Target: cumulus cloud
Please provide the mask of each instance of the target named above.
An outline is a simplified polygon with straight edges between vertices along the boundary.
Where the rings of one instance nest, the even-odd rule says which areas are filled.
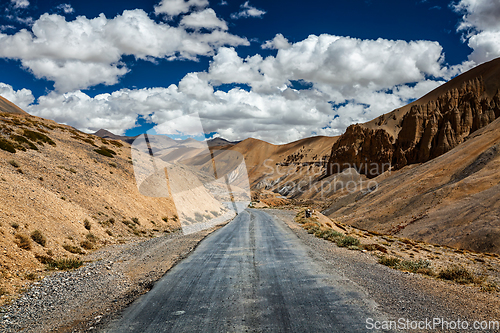
[[[458,26],[458,30],[476,29],[481,31],[492,30],[500,30],[500,5],[498,1],[484,0],[461,0],[456,4],[452,5],[455,10],[456,11],[463,14],[462,20]]]
[[[4,83],[0,83],[0,95],[21,108],[21,109],[26,110],[29,105],[34,102],[35,99],[30,89],[25,89],[25,88],[15,91],[12,86]]]
[[[188,73],[178,84],[163,88],[139,89],[124,89],[108,94],[103,94],[91,97],[79,91],[65,94],[52,93],[39,98],[38,103],[29,107],[28,111],[39,116],[50,118],[92,132],[104,127],[118,134],[129,128],[134,127],[137,114],[158,125],[183,115],[199,112],[206,132],[215,132],[228,140],[238,140],[254,137],[275,143],[288,142],[312,135],[340,135],[351,123],[367,121],[401,106],[423,95],[445,81],[431,78],[446,75],[448,70],[442,64],[442,49],[437,43],[422,41],[413,42],[382,40],[362,40],[345,37],[322,35],[311,36],[304,40],[290,45],[288,49],[279,49],[276,55],[264,58],[259,55],[244,58],[240,57],[234,48],[221,47],[213,59],[207,72]],[[222,84],[235,84],[234,88],[226,92],[217,88]],[[301,82],[302,89],[293,88],[295,81]],[[250,89],[243,89],[237,85],[247,85]]]
[[[291,46],[287,39],[281,34],[277,34],[273,39],[274,40],[266,41],[261,47],[264,49],[287,49],[291,47]]]
[[[30,4],[28,0],[11,0],[11,2],[14,6],[14,8],[27,8]]]
[[[155,23],[143,10],[137,9],[124,12],[112,19],[108,19],[102,14],[92,20],[81,15],[72,21],[66,21],[65,17],[55,14],[43,14],[33,25],[30,31],[24,29],[11,35],[0,33],[0,57],[21,60],[22,65],[29,70],[37,77],[54,81],[56,89],[61,92],[66,92],[85,88],[101,83],[109,85],[115,84],[129,69],[119,61],[123,55],[133,55],[138,59],[151,60],[155,58],[178,59],[195,59],[199,56],[213,55],[216,49],[224,45],[249,45],[247,40],[220,30],[225,28],[223,20],[219,22],[215,14],[209,22],[211,11],[205,11],[197,14],[205,15],[207,28],[220,28],[209,33],[185,31],[185,27],[174,27],[164,23]]]
[[[73,7],[69,4],[61,4],[59,5],[55,8],[62,11],[66,14],[70,14],[74,12],[74,11]]]
[[[500,3],[497,1],[483,0],[461,0],[452,6],[456,12],[463,14],[462,20],[456,30],[464,32],[464,39],[468,42],[468,46],[474,51],[469,56],[469,60],[478,64],[491,60],[500,56]]]
[[[261,18],[266,12],[262,10],[258,9],[254,7],[249,4],[249,1],[246,1],[245,3],[240,6],[240,11],[236,13],[232,13],[231,16],[232,19],[248,18],[251,17]]]
[[[221,48],[210,65],[209,78],[214,84],[243,83],[250,85],[256,91],[270,91],[289,84],[293,80],[302,80],[312,83],[316,89],[332,96],[341,95],[340,99],[349,99],[355,97],[360,88],[366,88],[374,91],[391,87],[401,84],[422,81],[428,76],[449,78],[450,74],[447,68],[442,66],[443,60],[442,48],[437,42],[423,41],[406,42],[381,39],[373,40],[363,40],[354,38],[325,35],[317,36],[313,35],[284,49],[280,49],[275,57],[268,57],[263,59],[259,54],[242,60],[233,48]]]
[[[162,0],[155,8],[155,14],[165,14],[171,17],[177,16],[181,14],[189,12],[191,8],[202,9],[208,6],[209,4],[208,0]]]
[[[180,23],[180,25],[188,28],[192,28],[197,30],[203,28],[210,30],[216,29],[227,30],[229,29],[225,21],[218,18],[214,10],[210,8],[208,8],[202,11],[192,13],[183,17]]]

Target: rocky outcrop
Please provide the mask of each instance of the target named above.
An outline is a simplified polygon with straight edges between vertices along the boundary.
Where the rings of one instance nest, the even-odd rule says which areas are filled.
[[[356,124],[348,127],[346,131],[333,146],[331,155],[327,165],[327,175],[339,173],[349,168],[355,168],[360,174],[364,174],[370,177],[374,177],[388,170],[391,164],[394,150],[393,145],[394,138],[382,129],[372,130]]]
[[[398,169],[410,164],[425,162],[449,151],[465,140],[473,132],[487,125],[500,116],[500,90],[490,99],[485,93],[485,87],[482,78],[477,78],[463,84],[460,89],[452,89],[438,98],[423,105],[414,105],[404,116],[399,125],[401,129],[396,139],[382,129],[375,130],[366,128],[361,125],[351,125],[332,148],[332,152],[327,167],[327,176],[339,172],[348,167],[356,167],[359,172],[373,178],[387,170],[387,163],[391,163],[394,169]]]

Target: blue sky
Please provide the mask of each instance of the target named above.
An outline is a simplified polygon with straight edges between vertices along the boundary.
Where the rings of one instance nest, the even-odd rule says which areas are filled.
[[[232,140],[254,137],[275,143],[283,143],[313,135],[339,135],[349,124],[367,121],[418,98],[458,74],[500,55],[500,5],[498,1],[480,0],[440,1],[384,1],[380,0],[330,1],[231,1],[188,0],[124,1],[74,1],[2,0],[0,13],[0,93],[32,114],[65,123],[91,133],[103,127],[117,134],[135,134],[183,115],[198,112],[206,132]]]

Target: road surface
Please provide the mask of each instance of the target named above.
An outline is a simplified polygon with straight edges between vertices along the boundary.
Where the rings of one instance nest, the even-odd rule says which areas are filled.
[[[343,332],[366,332],[366,318],[384,320],[386,315],[376,310],[376,303],[364,294],[358,285],[334,272],[323,270],[321,260],[309,255],[307,248],[287,226],[262,211],[249,209],[243,212],[229,224],[207,237],[190,256],[177,265],[156,284],[152,290],[138,299],[107,327],[103,332]]]

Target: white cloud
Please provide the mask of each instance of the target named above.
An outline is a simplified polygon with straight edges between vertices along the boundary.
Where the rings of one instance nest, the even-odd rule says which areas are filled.
[[[155,8],[155,14],[165,14],[171,17],[177,16],[181,14],[189,12],[190,8],[202,9],[208,6],[209,4],[208,0],[162,0]]]
[[[500,31],[484,31],[477,34],[470,36],[468,42],[468,46],[473,49],[473,52],[469,55],[469,59],[473,61],[478,64],[494,59],[500,56]]]
[[[463,18],[458,27],[458,30],[476,29],[481,31],[492,30],[500,30],[500,4],[498,1],[484,0],[461,0],[452,6],[458,12],[463,14]]]
[[[500,56],[500,2],[488,0],[460,0],[458,3],[453,5],[454,10],[459,13],[464,14],[457,30],[465,32],[464,39],[468,42],[468,46],[474,51],[469,55],[469,60],[477,64],[491,60]]]
[[[1,25],[0,27],[0,31],[10,30],[15,29],[15,26],[11,25]]]
[[[271,56],[264,59],[259,55],[241,59],[232,48],[221,48],[211,64],[209,71],[209,80],[215,84],[230,83],[247,83],[256,91],[272,91],[290,83],[291,80],[302,80],[312,83],[316,89],[332,96],[340,96],[344,99],[354,98],[360,89],[365,88],[375,91],[390,88],[397,85],[425,80],[426,76],[444,77],[448,78],[450,74],[447,68],[442,66],[443,59],[442,48],[437,42],[417,41],[411,42],[380,39],[376,40],[363,40],[354,38],[325,35],[318,36],[312,35],[302,41],[292,44],[288,48],[279,50],[275,58]]]
[[[34,102],[34,97],[31,91],[25,88],[15,91],[12,86],[4,83],[0,83],[0,95],[21,108],[21,109],[26,110],[29,105]]]
[[[74,11],[73,7],[69,4],[61,4],[56,7],[56,8],[62,11],[66,14],[70,14],[74,12]]]
[[[10,0],[12,1],[10,2],[14,4],[14,8],[27,8],[30,4],[28,0]]]
[[[246,1],[245,3],[240,6],[240,12],[236,13],[232,13],[231,16],[232,19],[247,18],[252,17],[261,18],[266,12],[262,10],[258,9],[254,7],[249,4],[249,1]]]
[[[33,60],[22,60],[23,66],[27,68],[38,78],[44,78],[55,82],[54,87],[59,91],[71,91],[92,86],[99,84],[112,85],[118,83],[118,79],[124,75],[129,71],[127,67],[118,63],[103,63],[83,62],[78,60],[70,61],[64,61],[60,62],[49,59],[37,59]]]
[[[291,46],[288,40],[282,34],[278,34],[272,39],[274,40],[266,41],[261,47],[264,49],[287,49],[291,47]]]
[[[165,88],[135,89],[124,89],[108,94],[97,95],[93,98],[79,91],[63,94],[54,92],[42,97],[26,111],[33,114],[65,123],[90,132],[105,128],[121,135],[126,129],[134,127],[137,115],[159,124],[184,115],[199,112],[206,132],[217,132],[220,136],[230,140],[237,140],[253,137],[276,143],[288,142],[312,135],[339,135],[353,122],[364,122],[397,108],[439,86],[445,81],[430,78],[447,76],[454,70],[443,66],[442,47],[435,42],[421,41],[410,42],[385,40],[366,40],[328,35],[310,36],[304,40],[279,49],[276,55],[264,58],[258,54],[247,58],[241,58],[234,48],[221,47],[213,59],[207,72],[188,73],[178,84]],[[248,89],[236,87],[226,92],[216,88],[222,84],[248,85]],[[305,88],[300,90],[292,88],[294,81],[302,82]]]
[[[218,18],[214,10],[210,8],[208,8],[202,11],[192,13],[183,17],[180,23],[180,25],[188,28],[192,28],[197,30],[203,28],[211,30],[215,29],[228,30],[226,22]]]
[[[178,59],[195,59],[199,56],[209,56],[214,54],[214,50],[224,45],[248,45],[248,40],[217,29],[209,33],[189,32],[183,27],[174,27],[164,23],[156,23],[142,10],[137,10],[126,11],[112,19],[107,19],[104,14],[92,19],[81,16],[68,22],[65,17],[54,14],[43,14],[33,25],[31,31],[24,29],[12,35],[0,33],[0,57],[21,60],[22,65],[29,70],[37,77],[54,81],[57,91],[64,92],[87,88],[100,83],[111,85],[117,83],[119,78],[128,72],[128,68],[119,63],[122,55],[132,55],[139,59],[150,60],[155,58]],[[218,27],[223,28],[221,20]]]

